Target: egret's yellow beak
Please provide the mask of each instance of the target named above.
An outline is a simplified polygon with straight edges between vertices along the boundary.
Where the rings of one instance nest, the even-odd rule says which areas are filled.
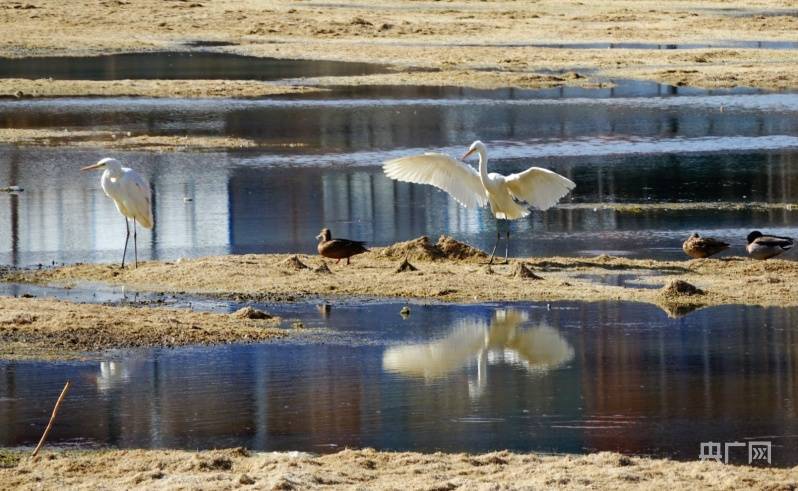
[[[469,151],[464,154],[461,158],[461,160],[465,160],[466,159],[473,154],[476,150],[477,149],[470,149]]]
[[[101,163],[96,163],[82,168],[79,170],[84,171],[93,170],[103,168],[105,165]]]

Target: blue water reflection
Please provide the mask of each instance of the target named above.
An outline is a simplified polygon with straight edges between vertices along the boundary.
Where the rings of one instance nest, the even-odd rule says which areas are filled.
[[[156,228],[139,232],[139,257],[158,259],[232,253],[271,252],[315,252],[315,236],[322,226],[330,226],[335,234],[363,239],[377,246],[426,235],[436,237],[444,232],[484,248],[489,247],[495,225],[487,210],[466,210],[437,189],[394,182],[384,177],[379,167],[334,167],[290,166],[291,158],[286,156],[287,166],[250,166],[235,154],[182,154],[122,153],[121,158],[143,172],[153,184]],[[732,243],[731,253],[743,254],[743,237],[753,228],[764,228],[783,235],[797,235],[798,219],[795,210],[643,210],[623,213],[601,208],[601,203],[621,202],[642,203],[701,201],[727,203],[763,202],[794,203],[797,199],[795,152],[716,155],[599,157],[546,160],[541,163],[573,179],[579,185],[563,206],[514,223],[513,255],[586,255],[608,252],[638,257],[681,258],[680,242],[693,231],[707,232]],[[96,152],[0,148],[0,177],[25,188],[20,195],[0,194],[0,263],[23,265],[55,262],[118,261],[124,240],[124,225],[112,202],[103,195],[96,175],[78,174],[77,167],[96,158]],[[505,172],[517,171],[528,164],[523,158],[495,161],[495,168]]]
[[[309,328],[324,327],[332,331],[323,341],[136,352],[99,362],[63,363],[0,362],[0,445],[31,445],[39,436],[53,398],[67,377],[76,383],[51,435],[52,443],[80,442],[127,447],[208,448],[241,445],[256,449],[331,451],[345,446],[405,450],[484,451],[498,449],[579,452],[601,450],[696,459],[700,441],[771,439],[777,465],[798,464],[796,396],[796,309],[727,306],[701,310],[674,320],[654,306],[624,302],[588,303],[561,302],[550,305],[532,303],[503,306],[412,305],[409,319],[399,317],[400,303],[333,305],[320,315],[314,305],[265,306],[275,313],[300,317]]]

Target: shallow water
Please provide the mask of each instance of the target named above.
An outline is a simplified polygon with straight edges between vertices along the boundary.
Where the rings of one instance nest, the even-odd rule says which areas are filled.
[[[172,259],[185,256],[261,252],[315,252],[315,236],[323,225],[330,227],[335,235],[363,239],[376,246],[426,235],[433,237],[446,233],[485,249],[491,247],[496,225],[487,210],[466,210],[435,188],[388,181],[377,166],[294,164],[294,160],[308,156],[207,153],[197,154],[118,153],[114,153],[147,175],[155,192],[154,209],[156,229],[139,233],[139,258]],[[700,200],[730,203],[751,201],[796,203],[796,152],[784,150],[726,154],[632,155],[541,159],[537,162],[571,177],[579,185],[565,205],[512,224],[511,255],[589,255],[607,253],[636,257],[681,258],[681,242],[695,230],[731,242],[730,254],[743,254],[744,238],[753,227],[793,237],[798,231],[798,213],[794,210],[645,210],[623,213],[601,208],[601,202],[649,203]],[[87,261],[120,261],[125,227],[112,202],[102,194],[97,175],[77,173],[77,168],[103,154],[90,151],[0,148],[0,181],[18,184],[26,190],[17,195],[0,194],[0,235],[0,263],[26,265]],[[506,172],[521,170],[530,160],[521,158],[496,161],[496,169]],[[260,159],[276,160],[278,164],[260,163]]]
[[[613,49],[636,50],[686,50],[709,49],[753,49],[776,50],[787,50],[798,49],[798,41],[767,41],[745,40],[719,40],[710,42],[680,43],[623,42],[576,42],[564,43],[550,42],[546,43],[540,42],[510,42],[488,43],[442,43],[438,46],[467,47],[494,47],[517,48],[531,47],[553,49]],[[430,44],[412,43],[405,43],[400,41],[380,43],[385,44],[422,47]]]
[[[330,329],[323,341],[169,350],[147,350],[116,354],[103,361],[64,363],[0,362],[0,446],[34,445],[47,419],[51,405],[67,377],[75,383],[50,437],[50,443],[130,447],[209,448],[241,445],[255,449],[327,452],[348,446],[400,450],[488,451],[498,449],[574,452],[605,450],[696,460],[701,441],[772,440],[774,465],[798,464],[798,413],[795,406],[798,310],[729,306],[700,310],[680,319],[671,319],[654,306],[631,303],[574,303],[454,306],[413,304],[407,321],[398,315],[402,304],[369,302],[318,307],[306,304],[262,306],[279,315],[300,318],[307,327]],[[744,453],[732,454],[733,461],[744,462]]]
[[[798,235],[798,212],[785,208],[755,211],[747,209],[654,210],[620,213],[602,208],[602,203],[702,203],[743,204],[751,202],[795,203],[798,195],[795,161],[798,157],[798,94],[772,94],[742,89],[711,91],[670,87],[648,82],[619,81],[615,87],[594,89],[490,90],[418,87],[334,87],[330,92],[253,100],[189,100],[130,98],[0,100],[0,127],[111,131],[119,134],[240,137],[256,141],[257,149],[225,152],[164,153],[0,146],[0,187],[16,185],[26,190],[17,195],[0,194],[0,263],[28,265],[83,261],[118,261],[124,240],[122,219],[99,188],[99,174],[79,174],[78,167],[113,154],[148,177],[154,192],[155,229],[139,234],[142,259],[256,252],[315,252],[314,237],[324,225],[336,235],[365,240],[376,246],[444,232],[483,248],[491,248],[496,224],[487,211],[466,210],[432,187],[392,182],[384,177],[379,166],[386,159],[431,150],[460,156],[473,139],[481,139],[489,145],[492,171],[517,172],[532,164],[546,166],[573,179],[578,186],[561,207],[513,223],[512,255],[583,255],[607,253],[637,257],[680,258],[683,238],[697,231],[733,243],[730,253],[743,254],[743,238],[754,228],[782,235]]]
[[[202,51],[187,52],[166,52],[130,53],[82,57],[54,57],[0,58],[0,78],[49,78],[65,80],[188,79],[235,80],[274,80],[305,77],[364,75],[388,72],[385,66],[365,63],[264,58]]]

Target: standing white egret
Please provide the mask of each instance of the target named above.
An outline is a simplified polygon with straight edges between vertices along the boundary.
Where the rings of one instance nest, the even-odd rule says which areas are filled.
[[[148,183],[145,178],[132,169],[124,167],[118,160],[111,158],[104,158],[95,164],[82,168],[81,171],[104,169],[101,179],[101,186],[106,195],[113,200],[119,212],[125,217],[126,231],[126,237],[122,261],[122,268],[124,268],[126,253],[130,235],[128,219],[133,219],[134,249],[134,263],[137,268],[137,236],[136,223],[147,229],[153,228],[153,220],[151,204],[151,192]]]
[[[531,206],[545,211],[555,205],[576,186],[574,182],[552,171],[538,167],[531,167],[525,171],[507,176],[487,172],[487,148],[481,141],[475,141],[460,160],[464,160],[475,152],[479,154],[479,170],[444,154],[436,153],[428,153],[391,160],[384,163],[384,172],[388,177],[400,181],[423,184],[429,184],[444,190],[462,205],[468,208],[481,207],[489,204],[494,217],[498,220],[513,220],[527,216]],[[500,232],[497,221],[497,239],[492,251],[489,264],[493,261],[500,238]],[[510,231],[508,227],[506,234],[506,248],[505,263],[508,259]]]

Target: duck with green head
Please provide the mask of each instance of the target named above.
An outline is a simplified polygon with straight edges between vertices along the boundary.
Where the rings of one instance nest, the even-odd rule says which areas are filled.
[[[766,260],[784,253],[790,250],[794,247],[794,239],[790,238],[763,234],[759,231],[752,231],[747,237],[747,244],[746,248],[750,256],[755,259],[762,260]]]

